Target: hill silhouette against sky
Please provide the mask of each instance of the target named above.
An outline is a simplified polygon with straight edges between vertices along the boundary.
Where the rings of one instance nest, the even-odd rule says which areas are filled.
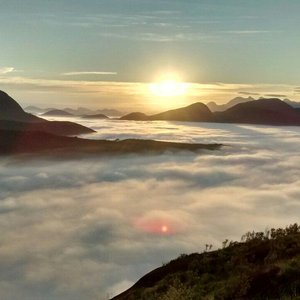
[[[212,102],[207,103],[208,108],[213,112],[220,111],[224,111],[240,103],[243,103],[255,100],[254,98],[250,97],[245,98],[243,97],[237,97],[224,104],[217,104],[217,103],[212,101]]]
[[[3,91],[0,91],[0,129],[11,130],[34,131],[42,131],[59,135],[72,135],[85,134],[94,132],[94,130],[73,122],[60,121],[48,121],[44,119],[25,112],[22,108],[16,101]]]
[[[260,124],[263,125],[291,125],[300,126],[300,114],[298,109],[292,107],[282,100],[275,98],[270,99],[262,99],[242,102],[235,105],[224,111],[216,112],[211,112],[209,108],[203,103],[196,103],[182,108],[171,110],[161,113],[149,116],[139,112],[131,113],[122,117],[121,120],[152,121],[156,120],[175,121],[202,122],[233,123]]]
[[[66,111],[57,109],[52,109],[54,110],[50,110],[42,114],[41,116],[51,116],[66,117],[70,117],[74,116],[74,115]]]

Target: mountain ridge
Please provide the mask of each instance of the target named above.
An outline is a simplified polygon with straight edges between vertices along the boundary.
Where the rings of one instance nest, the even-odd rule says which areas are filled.
[[[215,112],[211,112],[207,105],[199,102],[181,108],[170,110],[154,115],[147,115],[141,112],[131,113],[120,118],[120,120],[151,121],[159,120],[172,121],[204,122],[223,123],[235,123],[239,124],[243,123],[247,124],[268,125],[279,125],[300,126],[300,113],[298,109],[292,107],[287,103],[277,98],[270,98],[268,99],[261,99],[241,102],[231,107],[224,111]]]
[[[24,111],[22,107],[18,103],[18,102],[11,97],[6,93],[4,91],[0,91],[0,129],[10,130],[42,131],[55,134],[62,135],[71,135],[86,134],[94,132],[94,130],[79,124],[73,122],[59,121],[49,121],[39,117],[30,114]]]

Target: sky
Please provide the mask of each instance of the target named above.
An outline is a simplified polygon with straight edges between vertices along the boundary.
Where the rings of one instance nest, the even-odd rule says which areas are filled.
[[[154,0],[81,0],[67,1],[25,0],[0,0],[0,88],[10,93],[23,105],[33,104],[45,107],[52,105],[63,107],[87,106],[101,108],[109,107],[127,110],[137,109],[147,111],[154,111],[199,101],[207,102],[212,100],[221,103],[239,95],[267,96],[271,94],[300,100],[299,92],[300,64],[299,56],[300,50],[299,27],[300,2],[296,0]],[[149,91],[149,83],[158,81],[169,74],[176,74],[180,81],[189,83],[187,94],[174,97],[158,97]]]
[[[134,155],[101,158],[89,156],[81,159],[57,160],[0,158],[0,283],[1,299],[10,300],[104,300],[126,289],[148,272],[184,253],[202,252],[207,244],[212,244],[214,250],[220,248],[225,239],[239,241],[242,235],[249,231],[261,231],[275,227],[283,227],[299,221],[300,207],[300,159],[299,155],[300,127],[276,127],[230,124],[163,122],[144,123],[129,121],[102,120],[85,123],[98,131],[97,138],[135,138],[206,143],[219,142],[224,144],[221,150],[157,155]]]

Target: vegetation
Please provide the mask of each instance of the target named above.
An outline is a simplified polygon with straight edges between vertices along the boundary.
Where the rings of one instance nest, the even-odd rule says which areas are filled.
[[[265,232],[248,232],[242,237],[241,242],[232,242],[224,241],[223,248],[216,251],[183,255],[164,266],[153,271],[146,275],[129,290],[115,298],[119,300],[124,299],[171,300],[195,300],[258,299],[300,299],[300,226],[295,224],[283,229],[272,229]],[[206,249],[212,248],[207,245]]]

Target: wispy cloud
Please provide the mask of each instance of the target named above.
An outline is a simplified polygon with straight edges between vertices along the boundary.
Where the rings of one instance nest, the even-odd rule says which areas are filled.
[[[105,71],[75,71],[73,72],[69,72],[63,73],[60,75],[65,76],[73,76],[90,75],[115,75],[119,74],[117,72]]]
[[[259,96],[260,94],[259,93],[251,92],[243,91],[245,92],[239,92],[240,95],[245,95],[248,96],[246,95],[251,96]]]
[[[300,93],[300,87],[296,87],[294,90],[295,93],[298,94]]]
[[[287,96],[288,95],[278,94],[265,94],[266,97],[279,98],[286,98]]]
[[[3,67],[1,68],[0,69],[0,74],[6,74],[14,72],[16,70],[12,67]]]
[[[243,35],[250,35],[263,34],[272,33],[276,31],[262,30],[229,30],[227,31],[220,31],[220,33],[230,34]]]

